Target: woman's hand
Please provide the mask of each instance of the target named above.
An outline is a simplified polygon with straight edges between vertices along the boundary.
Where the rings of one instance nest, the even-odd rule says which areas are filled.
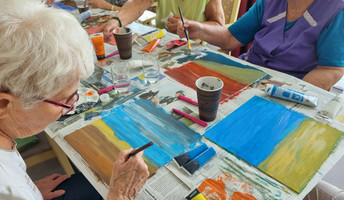
[[[112,175],[110,181],[110,186],[109,193],[107,199],[114,199],[125,200],[134,199],[137,195],[147,180],[149,175],[148,168],[142,157],[144,152],[141,152],[133,156],[128,159],[128,156],[132,149],[128,150],[121,151],[118,158],[114,164]]]
[[[178,24],[181,20],[181,17],[177,15],[170,17],[167,19],[166,28],[167,28],[169,32],[176,33],[177,33],[177,30]]]
[[[56,198],[65,194],[65,191],[63,190],[59,190],[53,191],[57,186],[67,179],[70,178],[70,175],[66,175],[54,174],[50,176],[49,176],[34,182],[37,187],[41,193],[43,197],[44,200],[47,200]]]
[[[186,37],[185,34],[184,29],[187,29],[189,37],[195,38],[202,39],[201,36],[203,25],[202,23],[196,21],[190,20],[184,20],[184,26],[183,24],[180,20],[177,25],[177,29],[176,33],[178,34],[180,38],[184,38]]]

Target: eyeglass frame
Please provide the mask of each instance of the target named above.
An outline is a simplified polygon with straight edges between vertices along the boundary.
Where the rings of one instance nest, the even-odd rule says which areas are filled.
[[[62,108],[61,113],[61,115],[65,115],[76,107],[77,102],[78,104],[79,97],[78,90],[77,90],[65,101],[68,102],[76,95],[76,100],[74,101],[72,105],[70,105],[63,103],[58,102],[53,100],[47,99],[46,99],[42,101],[48,103],[65,108],[69,109],[65,112],[64,113]]]

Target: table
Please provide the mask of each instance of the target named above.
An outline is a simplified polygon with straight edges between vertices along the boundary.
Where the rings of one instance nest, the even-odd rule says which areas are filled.
[[[321,178],[341,157],[344,151],[344,145],[343,140],[338,146],[335,151],[326,161],[315,174],[311,180],[300,194],[295,193],[295,192],[271,178],[245,162],[228,153],[204,138],[201,140],[216,149],[217,153],[216,157],[198,171],[195,176],[190,177],[182,173],[173,163],[169,163],[165,166],[160,168],[157,172],[146,184],[137,199],[182,199],[196,187],[198,186],[203,179],[208,178],[216,179],[219,174],[218,164],[223,162],[225,156],[228,159],[226,164],[235,170],[234,164],[244,169],[245,174],[249,174],[248,177],[258,174],[270,182],[277,186],[270,193],[276,195],[268,198],[274,198],[280,194],[280,199],[302,199],[317,183]],[[285,87],[300,91],[319,98],[319,104],[315,109],[302,105],[266,96],[262,90],[258,88],[252,87],[242,90],[240,94],[234,98],[220,105],[217,118],[214,122],[210,123],[209,127],[217,123],[242,105],[254,96],[258,96],[271,101],[281,104],[290,109],[304,114],[309,117],[315,118],[316,112],[334,97],[334,94],[330,93],[296,78],[279,72],[248,63],[244,61],[228,56],[233,61],[247,65],[252,66],[265,72],[271,76],[271,80],[278,82],[283,83]],[[93,117],[91,120],[85,121],[83,115],[77,115],[68,120],[68,122],[56,122],[50,126],[45,130],[48,134],[58,145],[104,198],[107,196],[108,186],[101,181],[99,176],[90,169],[89,165],[77,151],[66,141],[64,137],[77,130],[102,117]],[[167,51],[164,46],[167,42],[173,39],[177,39],[176,35],[169,33],[161,40],[161,46],[154,52],[161,52],[158,54],[168,56],[160,59],[161,66],[173,68],[173,67],[182,65],[175,62],[176,60],[184,56],[181,54],[177,52],[185,52],[186,46],[175,49],[171,51]],[[144,87],[147,91],[159,87],[164,87],[165,81],[174,82],[177,87],[183,87],[187,95],[196,99],[196,92],[192,89],[186,87],[170,78],[163,71],[163,74],[167,76],[156,84],[148,87]],[[344,131],[344,125],[340,122],[334,120],[318,119],[322,122],[330,125],[340,130]],[[135,44],[133,47],[133,58],[130,60],[141,60],[141,48]],[[192,46],[195,53],[205,51],[215,53],[203,46],[193,43]],[[208,129],[195,124],[189,127],[203,135]],[[175,104],[161,105],[168,113],[173,106],[185,104],[182,102],[175,102]],[[131,68],[130,70],[134,77],[140,75],[142,72],[140,68]],[[115,46],[106,45],[106,52],[111,53],[116,50]],[[197,113],[197,107],[187,105],[190,109]],[[110,59],[115,62],[119,59],[118,56]],[[235,187],[239,190],[244,185],[237,185]]]

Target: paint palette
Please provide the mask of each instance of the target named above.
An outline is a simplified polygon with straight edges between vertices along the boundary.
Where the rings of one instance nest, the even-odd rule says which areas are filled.
[[[78,102],[76,106],[76,109],[71,111],[67,113],[69,115],[78,114],[88,110],[94,106],[98,101],[99,99],[99,95],[96,90],[89,88],[81,87],[83,88],[79,88],[78,93],[79,94],[79,98]]]

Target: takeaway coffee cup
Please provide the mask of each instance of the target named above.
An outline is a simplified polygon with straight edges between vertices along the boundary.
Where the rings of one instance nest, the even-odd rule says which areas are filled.
[[[219,104],[222,91],[224,84],[222,80],[216,77],[209,76],[205,76],[200,78],[196,80],[197,95],[200,119],[209,122],[209,121],[213,121],[216,117]]]
[[[132,32],[130,28],[122,27],[118,27],[120,28],[116,28],[113,32],[117,45],[117,46],[119,53],[121,59],[130,59],[132,56]]]

